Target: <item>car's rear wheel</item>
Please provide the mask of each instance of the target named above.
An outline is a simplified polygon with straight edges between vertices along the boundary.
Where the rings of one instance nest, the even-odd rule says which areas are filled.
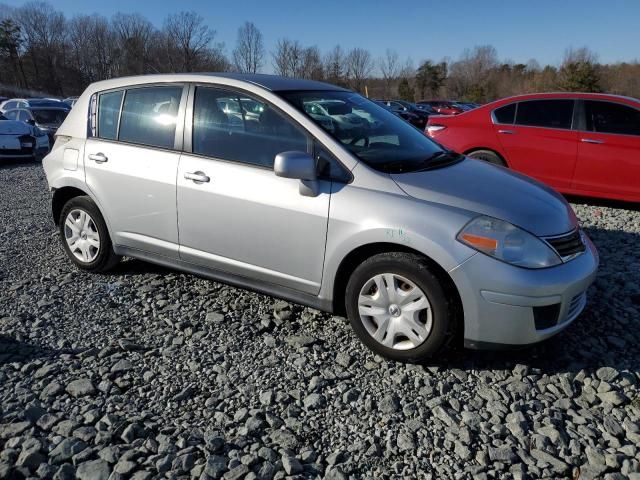
[[[399,361],[418,362],[434,355],[443,347],[452,334],[449,302],[439,281],[423,258],[413,254],[396,252],[375,255],[358,266],[354,271],[348,283],[345,296],[347,313],[352,327],[362,342],[375,352],[386,357]]]
[[[492,164],[501,166],[506,167],[506,164],[500,156],[494,152],[489,150],[477,150],[470,152],[466,155],[469,157],[485,161]]]
[[[71,261],[81,269],[93,272],[103,272],[109,270],[119,262],[120,258],[113,250],[106,224],[97,206],[88,196],[79,196],[71,199],[65,204],[61,212],[59,223],[60,234],[63,247]]]

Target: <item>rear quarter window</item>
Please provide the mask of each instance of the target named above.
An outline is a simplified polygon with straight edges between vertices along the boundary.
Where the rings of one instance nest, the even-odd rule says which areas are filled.
[[[505,124],[513,124],[515,119],[516,107],[516,103],[512,103],[498,108],[493,112],[496,123]]]
[[[114,140],[117,138],[118,122],[122,100],[122,98],[124,91],[116,91],[114,92],[104,93],[99,95],[98,106],[98,129],[97,136],[100,138]]]

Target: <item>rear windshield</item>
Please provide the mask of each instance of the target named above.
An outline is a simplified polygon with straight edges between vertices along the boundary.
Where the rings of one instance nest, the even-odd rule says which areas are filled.
[[[42,124],[54,124],[58,125],[62,123],[66,117],[69,111],[58,109],[31,109],[31,113],[32,113],[37,123]]]

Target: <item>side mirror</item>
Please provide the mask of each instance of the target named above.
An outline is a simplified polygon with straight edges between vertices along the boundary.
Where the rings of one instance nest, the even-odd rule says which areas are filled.
[[[320,190],[319,183],[317,179],[317,171],[315,159],[309,154],[305,152],[295,151],[287,151],[276,155],[274,163],[274,173],[279,177],[296,179],[300,180],[300,186],[299,191],[301,195],[314,197],[318,195]]]

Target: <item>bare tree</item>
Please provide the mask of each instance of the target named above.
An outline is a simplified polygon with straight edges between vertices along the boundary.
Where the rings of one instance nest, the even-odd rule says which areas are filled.
[[[374,65],[370,52],[368,50],[360,48],[354,48],[347,54],[346,61],[348,76],[352,87],[358,91],[362,91],[365,79],[370,75],[373,69]]]
[[[257,73],[263,65],[264,53],[263,36],[259,29],[251,22],[246,22],[243,26],[238,29],[238,33],[236,46],[233,52],[233,60],[236,69],[243,73]]]
[[[153,59],[151,53],[155,31],[153,24],[139,14],[130,14],[116,13],[112,18],[112,25],[119,54],[117,68],[119,75],[141,74],[146,72],[156,70],[152,65]]]
[[[325,79],[330,82],[338,85],[342,85],[346,86],[347,67],[346,64],[346,56],[340,45],[336,45],[332,50],[325,55],[324,60],[324,69]]]
[[[388,97],[391,93],[391,88],[392,84],[397,77],[400,69],[399,60],[399,56],[397,52],[393,50],[387,49],[384,56],[380,58],[378,62],[385,84],[385,96]]]
[[[277,40],[276,48],[272,54],[273,58],[273,66],[276,74],[284,76],[295,76],[301,71],[301,67],[303,60],[303,48],[298,41],[293,41],[285,38]]]
[[[169,62],[169,68],[173,71],[182,71],[191,72],[199,68],[210,53],[215,32],[206,25],[203,18],[194,11],[169,15],[165,22],[164,29],[166,50]]]
[[[67,36],[66,21],[64,15],[45,2],[30,2],[16,10],[16,19],[25,38],[25,46],[29,51],[37,88],[45,88],[57,93],[61,94],[63,89],[60,77],[60,72],[65,63],[65,44]]]

